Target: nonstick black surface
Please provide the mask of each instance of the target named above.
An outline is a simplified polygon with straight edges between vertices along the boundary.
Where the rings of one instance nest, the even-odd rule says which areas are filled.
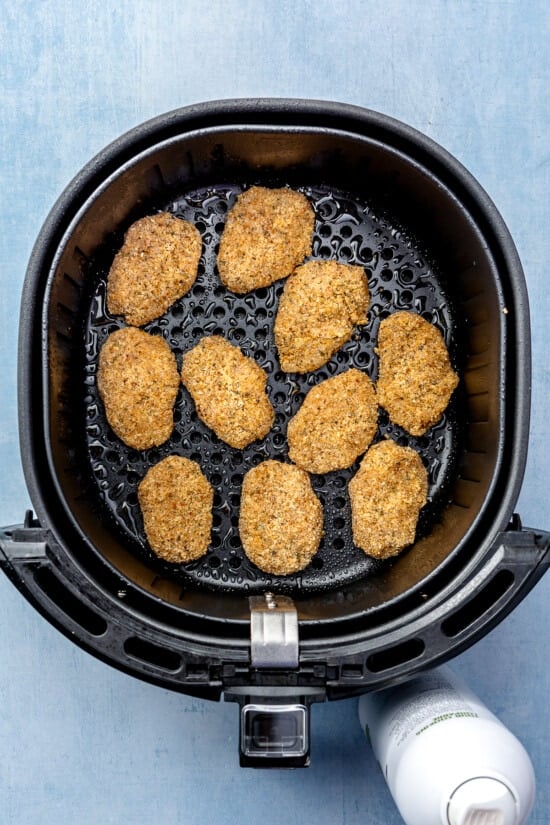
[[[243,185],[221,184],[196,189],[148,206],[131,217],[163,209],[194,223],[202,234],[203,248],[198,277],[191,291],[145,329],[166,338],[181,366],[181,356],[206,335],[221,334],[255,360],[268,373],[268,393],[277,415],[269,436],[241,451],[229,447],[198,419],[190,396],[181,385],[175,408],[175,427],[170,440],[160,447],[137,453],[118,439],[107,424],[96,384],[98,353],[108,334],[125,325],[121,318],[110,316],[105,308],[106,278],[114,255],[121,246],[126,225],[104,245],[90,261],[87,276],[89,291],[85,305],[84,344],[80,356],[84,391],[79,401],[85,434],[82,467],[100,515],[123,540],[128,548],[161,575],[203,588],[239,591],[315,592],[353,582],[379,569],[383,563],[370,559],[352,543],[348,485],[360,461],[347,470],[311,476],[312,485],[325,508],[325,534],[318,553],[307,569],[290,577],[274,577],[263,573],[247,560],[240,543],[238,521],[241,485],[245,471],[269,457],[287,461],[286,430],[289,419],[296,413],[309,389],[327,378],[354,366],[377,380],[376,339],[380,320],[396,310],[412,310],[436,325],[443,334],[456,368],[456,330],[460,320],[445,288],[445,274],[419,241],[407,236],[394,217],[359,199],[321,186],[297,186],[310,200],[317,215],[312,257],[362,265],[368,276],[371,300],[368,322],[324,367],[303,376],[281,372],[273,339],[273,324],[284,281],[239,297],[222,286],[217,273],[216,256],[225,217]],[[171,453],[197,460],[215,489],[212,540],[206,557],[186,565],[171,565],[158,560],[146,543],[136,488],[149,467]],[[418,451],[429,471],[429,502],[420,515],[417,538],[428,533],[448,501],[450,487],[456,475],[460,436],[460,389],[441,421],[424,436],[414,438],[392,423],[381,409],[376,441],[387,436]]]

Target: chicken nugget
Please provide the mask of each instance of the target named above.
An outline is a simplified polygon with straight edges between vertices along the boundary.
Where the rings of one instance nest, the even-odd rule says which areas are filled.
[[[108,277],[107,288],[107,306],[110,313],[124,316],[127,323],[136,326],[142,326],[164,314],[171,305],[186,294],[196,280],[202,245],[200,233],[193,225],[168,213],[159,213],[139,220],[130,226],[126,233],[123,245],[114,258]]]
[[[97,380],[99,392],[103,402],[108,422],[115,433],[125,443],[136,450],[144,450],[161,444],[169,438],[173,429],[173,409],[180,381],[175,357],[164,339],[133,327],[128,327],[116,331],[107,338],[100,351]]]
[[[191,350],[184,355],[182,369],[182,381],[192,396],[199,418],[224,441],[234,448],[242,449],[252,442],[267,435],[274,421],[274,411],[266,393],[267,374],[252,358],[245,356],[238,347],[234,346],[221,336],[212,336],[203,339]]]
[[[414,436],[422,435],[441,418],[459,381],[458,377],[452,368],[443,337],[436,327],[415,313],[403,311],[392,314],[380,323],[377,351],[379,360],[379,372],[376,390],[380,405],[386,410],[392,421]]]
[[[311,389],[297,413],[289,422],[287,434],[290,459],[303,469],[313,473],[323,473],[351,466],[357,457],[367,449],[377,431],[378,408],[374,388],[368,376],[357,369],[351,369],[325,381]]]
[[[355,326],[366,323],[370,299],[366,275],[362,267],[338,263],[334,261],[310,261],[299,267],[287,281],[281,298],[274,326],[275,343],[277,347],[281,366],[284,371],[302,373],[317,369],[327,362],[337,350],[350,340]]]
[[[169,456],[149,469],[138,487],[138,497],[147,538],[152,550],[160,557],[171,563],[187,563],[204,555],[208,549],[212,527],[213,489],[196,462],[180,456]]]
[[[268,286],[278,279],[287,277],[304,258],[311,254],[315,218],[313,210],[307,198],[302,194],[288,188],[272,189],[254,186],[241,194],[228,214],[220,243],[218,258],[218,268],[221,281],[231,291],[242,294],[258,288]]]
[[[263,571],[276,575],[287,575],[303,569],[308,565],[317,551],[323,532],[323,508],[311,486],[308,474],[295,466],[271,459],[248,471],[243,481],[239,523],[239,531],[244,550],[248,558]]]
[[[381,560],[395,555],[414,542],[419,513],[427,500],[428,483],[427,472],[419,455],[411,448],[399,446],[390,439],[378,443],[371,447],[362,461],[359,470],[349,484],[351,506],[353,539],[356,545],[368,555]]]

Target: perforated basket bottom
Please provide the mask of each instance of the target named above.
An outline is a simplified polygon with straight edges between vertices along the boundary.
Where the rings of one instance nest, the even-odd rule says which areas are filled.
[[[247,560],[241,545],[238,528],[240,493],[244,472],[268,458],[287,460],[286,430],[289,419],[296,413],[309,389],[329,377],[355,366],[376,380],[377,362],[374,350],[380,321],[394,310],[416,311],[442,331],[454,361],[456,314],[444,287],[443,278],[428,254],[389,215],[378,213],[374,205],[324,187],[296,186],[311,200],[316,216],[313,257],[364,266],[372,298],[367,324],[322,368],[303,376],[281,372],[273,339],[273,325],[283,281],[240,297],[224,289],[217,274],[216,257],[226,214],[243,186],[224,184],[195,189],[155,206],[195,223],[203,236],[203,252],[195,285],[185,297],[173,305],[165,315],[145,327],[148,332],[164,336],[181,366],[181,356],[206,335],[221,334],[252,358],[268,373],[268,393],[277,415],[269,436],[243,450],[231,449],[198,419],[191,398],[181,385],[175,407],[173,435],[163,446],[139,453],[123,444],[107,425],[96,381],[98,354],[107,335],[125,324],[106,312],[106,277],[114,255],[120,246],[126,226],[95,255],[86,278],[91,287],[84,307],[83,392],[80,402],[84,433],[82,464],[89,488],[102,518],[130,550],[159,575],[207,589],[312,593],[350,583],[379,570],[382,563],[372,560],[352,543],[348,482],[358,469],[359,461],[348,470],[311,476],[312,485],[325,509],[325,534],[317,555],[305,570],[294,576],[276,577],[265,574]],[[215,490],[212,537],[207,555],[188,565],[170,565],[159,560],[147,545],[136,490],[147,469],[171,453],[198,461]],[[420,516],[417,538],[428,533],[447,502],[450,485],[456,473],[460,416],[456,408],[461,397],[459,392],[441,421],[423,437],[413,438],[391,423],[381,409],[376,441],[387,436],[418,451],[429,471],[429,501]]]

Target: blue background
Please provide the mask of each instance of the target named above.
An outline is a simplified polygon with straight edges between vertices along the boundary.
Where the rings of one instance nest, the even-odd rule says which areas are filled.
[[[271,2],[109,0],[24,2],[3,0],[0,21],[0,524],[18,522],[29,503],[20,465],[16,413],[16,348],[20,292],[29,253],[43,220],[60,191],[86,161],[119,134],[151,116],[193,102],[233,96],[289,96],[331,99],[364,105],[402,119],[439,141],[469,168],[495,200],[516,241],[525,270],[532,310],[533,375],[532,426],[528,466],[518,508],[525,523],[550,530],[547,494],[550,465],[549,255],[550,249],[550,6],[543,0],[455,0]],[[42,620],[3,576],[0,581],[0,825],[122,825],[219,823],[393,825],[401,822],[359,729],[354,700],[314,707],[312,768],[299,772],[248,772],[237,768],[237,708],[182,697],[125,676],[84,654]],[[550,821],[550,758],[549,574],[503,624],[456,661],[456,667],[483,699],[524,742],[532,756],[540,787],[530,823]]]

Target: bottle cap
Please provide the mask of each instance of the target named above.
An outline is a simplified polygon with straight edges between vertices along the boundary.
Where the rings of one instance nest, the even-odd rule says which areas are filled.
[[[518,810],[514,796],[506,784],[496,779],[487,777],[476,777],[465,782],[457,788],[451,796],[447,809],[448,825],[517,825]]]

